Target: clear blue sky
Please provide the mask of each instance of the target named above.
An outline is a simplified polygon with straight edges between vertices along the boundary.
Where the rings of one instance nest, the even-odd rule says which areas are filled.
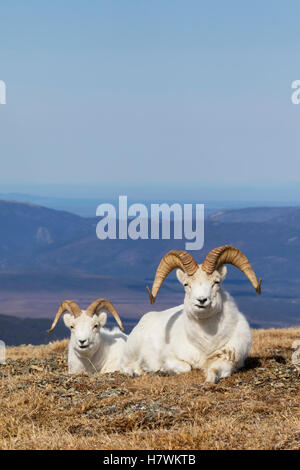
[[[291,82],[300,78],[300,1],[187,1],[167,0],[47,1],[2,0],[1,5],[0,30],[0,78],[7,84],[7,105],[0,105],[0,127],[1,183],[87,183],[108,180],[139,181],[152,184],[157,181],[204,181],[246,184],[285,184],[299,181],[300,169],[299,147],[300,107],[291,103]]]

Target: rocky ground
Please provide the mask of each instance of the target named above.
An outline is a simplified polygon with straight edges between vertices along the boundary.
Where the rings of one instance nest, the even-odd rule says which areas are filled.
[[[251,353],[244,369],[215,385],[205,385],[203,372],[195,371],[177,376],[154,374],[132,379],[120,373],[88,376],[81,375],[71,376],[67,373],[66,354],[67,340],[56,342],[46,346],[23,346],[8,348],[6,365],[0,365],[0,449],[300,449],[300,373],[291,359],[293,342],[300,338],[300,327],[280,330],[254,330]]]

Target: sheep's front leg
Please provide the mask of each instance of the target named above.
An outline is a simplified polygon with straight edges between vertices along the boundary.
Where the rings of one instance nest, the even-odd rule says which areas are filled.
[[[69,348],[68,359],[68,373],[70,374],[74,374],[87,373],[87,370],[82,360],[78,358],[78,357],[75,353],[72,348]]]
[[[121,368],[121,372],[122,372],[132,377],[141,376],[144,372],[138,363],[133,363],[135,364],[126,364],[126,366],[123,365]]]
[[[182,373],[188,372],[191,370],[191,366],[187,363],[174,358],[170,359],[166,359],[163,366],[162,370],[165,372],[177,374]]]
[[[230,376],[235,369],[234,365],[225,361],[216,361],[216,363],[213,363],[206,371],[206,382],[216,384],[221,378],[225,378],[229,376]]]
[[[78,362],[73,361],[75,362],[69,362],[68,365],[68,373],[71,374],[76,374],[87,373],[87,371],[81,362],[77,361]]]
[[[235,357],[235,352],[232,350],[223,350],[216,353],[207,360],[207,367],[205,368],[206,378],[206,382],[216,384],[221,378],[225,378],[231,375],[235,371],[237,367],[237,363]]]

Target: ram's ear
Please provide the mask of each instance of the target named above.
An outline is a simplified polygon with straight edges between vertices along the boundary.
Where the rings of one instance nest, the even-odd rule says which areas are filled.
[[[66,327],[70,329],[73,322],[74,318],[75,317],[68,313],[66,313],[65,315],[64,313],[63,320],[64,322]]]
[[[178,279],[180,283],[184,285],[186,283],[187,279],[187,277],[188,277],[186,273],[180,269],[177,269],[176,272],[177,279]]]
[[[104,312],[102,312],[98,317],[99,322],[102,328],[106,323],[107,319],[107,314]]]
[[[227,267],[224,265],[222,265],[219,269],[218,267],[218,271],[221,277],[221,281],[223,281],[225,279],[227,272]]]

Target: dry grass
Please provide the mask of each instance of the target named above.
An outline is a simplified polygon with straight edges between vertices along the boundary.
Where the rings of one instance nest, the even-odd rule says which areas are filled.
[[[291,344],[296,339],[300,339],[300,327],[280,330],[257,330],[253,332],[253,346],[245,369],[214,386],[203,386],[203,372],[196,371],[178,376],[167,376],[156,374],[133,379],[121,374],[96,375],[91,377],[67,375],[66,358],[67,340],[46,346],[24,346],[8,348],[7,366],[0,366],[0,396],[1,402],[0,449],[300,449],[300,378],[291,360]]]

